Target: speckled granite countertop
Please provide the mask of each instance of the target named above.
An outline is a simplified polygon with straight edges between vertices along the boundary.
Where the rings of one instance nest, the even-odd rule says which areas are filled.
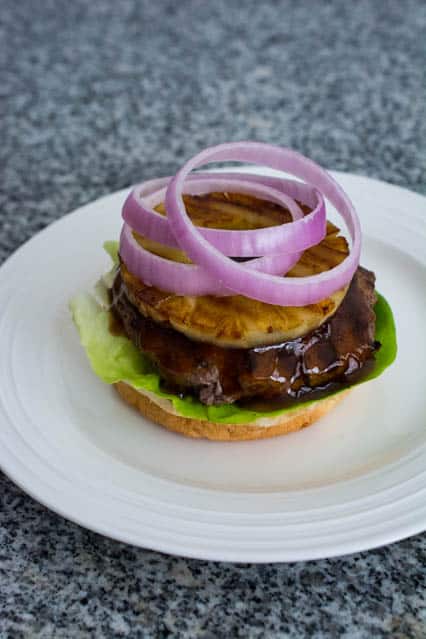
[[[426,47],[426,4],[420,0],[401,2],[213,2],[51,1],[42,3],[3,0],[0,16],[1,117],[0,250],[1,261],[39,229],[83,203],[147,177],[168,174],[199,148],[219,141],[251,138],[293,146],[326,166],[376,177],[426,193]],[[84,530],[47,511],[0,476],[0,637],[245,637],[421,638],[426,636],[426,537],[421,535],[385,548],[337,559],[287,565],[229,565],[180,559],[129,547]]]

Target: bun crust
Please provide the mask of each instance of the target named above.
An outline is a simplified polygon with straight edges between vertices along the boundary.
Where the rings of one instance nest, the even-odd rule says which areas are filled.
[[[204,438],[217,441],[237,441],[262,439],[290,433],[301,429],[310,425],[328,412],[348,393],[349,389],[336,395],[322,399],[306,408],[302,407],[284,415],[270,418],[261,418],[255,422],[234,424],[217,423],[208,421],[184,417],[174,413],[172,404],[167,400],[154,401],[155,395],[136,390],[124,382],[117,382],[114,386],[124,401],[136,408],[144,417],[172,431],[194,438]]]

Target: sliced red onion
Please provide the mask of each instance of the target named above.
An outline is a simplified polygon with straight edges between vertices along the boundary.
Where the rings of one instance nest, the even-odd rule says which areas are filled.
[[[343,190],[333,178],[321,167],[297,152],[284,148],[256,142],[239,142],[220,145],[206,149],[187,162],[168,184],[165,202],[169,223],[177,242],[194,263],[204,267],[211,277],[216,278],[232,291],[263,302],[285,306],[303,306],[318,302],[326,298],[347,284],[351,279],[359,263],[361,244],[360,224],[353,205]],[[233,261],[224,255],[206,239],[192,223],[185,209],[182,194],[188,174],[194,169],[205,164],[220,161],[236,161],[247,162],[265,166],[290,173],[304,180],[316,188],[332,203],[343,218],[351,236],[352,243],[350,255],[334,268],[315,275],[297,278],[283,277],[250,270],[244,265]]]
[[[175,262],[154,254],[143,248],[136,240],[129,225],[125,223],[122,229],[120,240],[120,254],[127,268],[132,274],[140,279],[148,286],[154,286],[165,291],[170,291],[178,295],[231,295],[236,294],[224,286],[198,265]],[[296,262],[300,259],[301,253],[277,254],[251,260],[245,264],[249,270],[260,270],[267,273],[285,273],[293,267]]]
[[[247,174],[219,173],[197,173],[190,176],[184,186],[184,193],[198,195],[214,191],[247,194],[276,203],[287,208],[292,216],[293,222],[271,227],[249,230],[234,230],[214,229],[198,227],[201,234],[214,246],[226,255],[237,257],[252,257],[279,252],[293,253],[302,251],[318,243],[326,236],[326,218],[324,200],[319,192],[298,182]],[[154,211],[154,207],[164,200],[170,177],[157,180],[152,180],[134,188],[124,204],[122,214],[125,221],[136,231],[152,240],[171,247],[178,247],[167,218]],[[308,215],[304,216],[295,198],[313,209]]]

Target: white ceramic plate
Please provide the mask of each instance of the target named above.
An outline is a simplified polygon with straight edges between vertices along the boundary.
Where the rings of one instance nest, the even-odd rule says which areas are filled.
[[[50,226],[18,250],[0,269],[0,464],[5,473],[34,498],[73,521],[118,540],[174,554],[209,559],[251,562],[290,561],[327,557],[371,548],[403,538],[426,529],[426,344],[426,199],[403,189],[361,177],[335,173],[357,206],[364,230],[363,264],[377,272],[377,286],[394,308],[400,349],[396,362],[380,378],[356,388],[333,412],[310,428],[291,435],[259,442],[221,443],[188,440],[143,420],[92,374],[67,309],[68,300],[78,291],[90,289],[109,262],[101,247],[104,240],[118,238],[124,190],[83,207]]]

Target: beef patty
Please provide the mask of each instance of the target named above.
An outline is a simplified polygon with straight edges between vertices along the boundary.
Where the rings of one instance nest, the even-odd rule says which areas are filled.
[[[166,388],[176,393],[191,394],[207,405],[217,405],[242,400],[276,400],[285,403],[308,398],[308,394],[313,395],[337,385],[347,385],[356,379],[369,362],[374,363],[374,352],[380,345],[374,341],[375,327],[375,316],[373,308],[376,299],[374,290],[375,274],[359,266],[353,278],[345,298],[334,315],[315,330],[302,337],[289,341],[264,347],[242,349],[222,347],[190,339],[166,324],[156,322],[142,315],[129,300],[125,285],[118,271],[111,292],[113,314],[125,333],[132,341],[156,366]]]

